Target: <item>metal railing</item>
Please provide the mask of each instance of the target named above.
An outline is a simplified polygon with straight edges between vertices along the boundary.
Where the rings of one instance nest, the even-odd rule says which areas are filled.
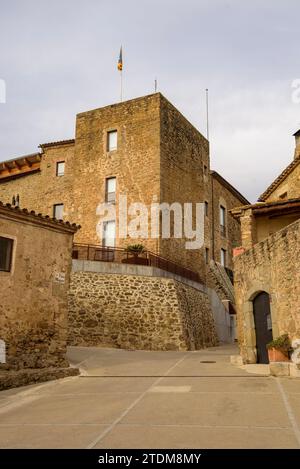
[[[172,261],[156,254],[150,251],[145,251],[139,254],[135,254],[122,248],[110,247],[80,243],[74,243],[73,248],[72,259],[96,261],[121,263],[139,265],[143,265],[155,267],[197,282],[202,282],[199,274]]]
[[[234,284],[234,275],[233,270],[229,269],[230,268],[225,267],[225,270],[232,284]]]

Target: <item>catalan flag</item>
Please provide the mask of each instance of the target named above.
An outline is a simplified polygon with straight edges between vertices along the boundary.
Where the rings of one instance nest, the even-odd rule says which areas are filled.
[[[120,52],[118,62],[117,67],[119,71],[122,71],[123,69],[122,51],[122,47],[121,45]]]

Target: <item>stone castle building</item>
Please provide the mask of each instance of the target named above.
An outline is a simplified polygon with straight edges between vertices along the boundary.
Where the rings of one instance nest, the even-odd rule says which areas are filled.
[[[176,266],[187,269],[190,273],[190,280],[198,280],[204,288],[201,294],[189,295],[196,298],[188,308],[195,317],[194,310],[203,311],[203,300],[206,312],[212,297],[204,289],[217,290],[220,300],[232,302],[232,285],[223,267],[229,272],[233,268],[232,249],[240,244],[240,222],[229,215],[230,209],[249,203],[237,190],[220,175],[210,169],[209,142],[180,113],[170,102],[159,93],[78,114],[76,120],[76,133],[74,139],[40,145],[40,152],[20,157],[0,163],[0,200],[43,213],[55,218],[79,223],[82,229],[75,234],[74,267],[76,263],[73,290],[71,286],[71,316],[78,331],[70,336],[77,337],[83,334],[88,337],[93,333],[99,338],[107,328],[112,332],[106,333],[108,344],[117,342],[110,322],[112,305],[116,302],[123,311],[116,321],[113,329],[117,330],[123,317],[128,315],[128,299],[122,297],[123,276],[108,295],[111,301],[101,298],[101,293],[95,286],[100,275],[106,275],[106,281],[115,282],[117,273],[109,262],[95,263],[100,260],[105,261],[117,260],[118,248],[124,248],[130,244],[141,244],[155,256],[164,259],[164,264],[155,265],[160,271],[168,268],[166,260],[174,264],[171,271],[180,273]],[[174,222],[171,216],[171,239],[164,239],[161,234],[161,217],[158,237],[144,238],[138,234],[135,239],[118,236],[120,195],[126,195],[128,204],[143,203],[151,214],[151,203],[183,204],[205,203],[204,228],[204,245],[199,249],[186,249],[186,236],[178,238],[172,236]],[[148,323],[142,325],[139,332],[131,327],[130,338],[121,338],[117,344],[132,343],[136,348],[142,341],[140,334],[146,336],[154,314],[156,319],[162,316],[161,325],[168,323],[164,319],[170,309],[170,304],[164,305],[163,313],[159,306],[159,299],[152,304],[154,285],[148,285],[148,277],[161,275],[147,272],[146,279],[141,282],[147,286],[148,295],[144,300],[141,293],[141,309],[149,313]],[[177,332],[176,347],[184,348],[182,335],[191,337],[192,332],[187,333],[186,307],[177,305],[183,304],[183,289],[173,287],[177,292],[174,296],[174,306],[180,318]],[[91,285],[99,292],[87,307],[79,300],[78,287],[79,277],[90,275],[94,272]],[[99,216],[99,206],[104,203],[115,206],[116,216],[101,224]],[[215,339],[206,340],[194,338],[185,341],[186,347],[192,342],[215,343]],[[113,248],[111,256],[102,257],[109,247]],[[122,275],[128,274],[131,268],[123,266]],[[127,289],[134,292],[136,285],[130,285]],[[82,317],[85,313],[88,317],[85,322]],[[101,326],[96,335],[97,324]],[[205,301],[199,297],[204,294]]]
[[[210,171],[209,142],[159,93],[152,95],[82,113],[77,115],[75,139],[39,145],[41,152],[0,163],[0,200],[9,204],[18,194],[20,206],[81,224],[82,228],[75,236],[75,241],[81,243],[98,244],[106,241],[99,238],[95,229],[100,219],[96,212],[99,204],[109,200],[115,202],[118,215],[118,194],[126,194],[129,202],[143,202],[148,208],[153,201],[170,203],[206,202],[205,233],[205,246],[199,253],[185,249],[185,239],[144,239],[126,240],[118,238],[118,230],[111,229],[115,234],[114,246],[121,247],[138,241],[154,252],[204,274],[205,270],[205,258],[223,262],[232,269],[232,246],[239,245],[240,235],[239,223],[228,217],[228,211],[234,207],[248,202],[245,198],[216,172]]]
[[[241,222],[242,238],[242,245],[234,259],[235,289],[237,313],[238,333],[241,353],[244,363],[268,363],[266,344],[274,338],[286,333],[293,339],[300,338],[300,180],[300,130],[294,134],[296,143],[294,159],[265,191],[260,197],[258,203],[244,206],[232,210],[232,215]]]

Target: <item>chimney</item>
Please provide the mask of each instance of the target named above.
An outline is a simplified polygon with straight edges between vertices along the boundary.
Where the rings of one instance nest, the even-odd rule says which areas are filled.
[[[300,157],[300,129],[293,135],[295,138],[295,151],[294,158]]]

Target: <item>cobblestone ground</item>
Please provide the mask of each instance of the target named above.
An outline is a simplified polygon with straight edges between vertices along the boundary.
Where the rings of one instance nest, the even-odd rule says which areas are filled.
[[[81,368],[81,376],[0,392],[0,448],[300,448],[300,379],[264,377],[250,374],[230,364],[229,357],[237,352],[232,346],[222,346],[195,352],[151,352],[93,348],[73,347],[69,349],[69,360]]]

